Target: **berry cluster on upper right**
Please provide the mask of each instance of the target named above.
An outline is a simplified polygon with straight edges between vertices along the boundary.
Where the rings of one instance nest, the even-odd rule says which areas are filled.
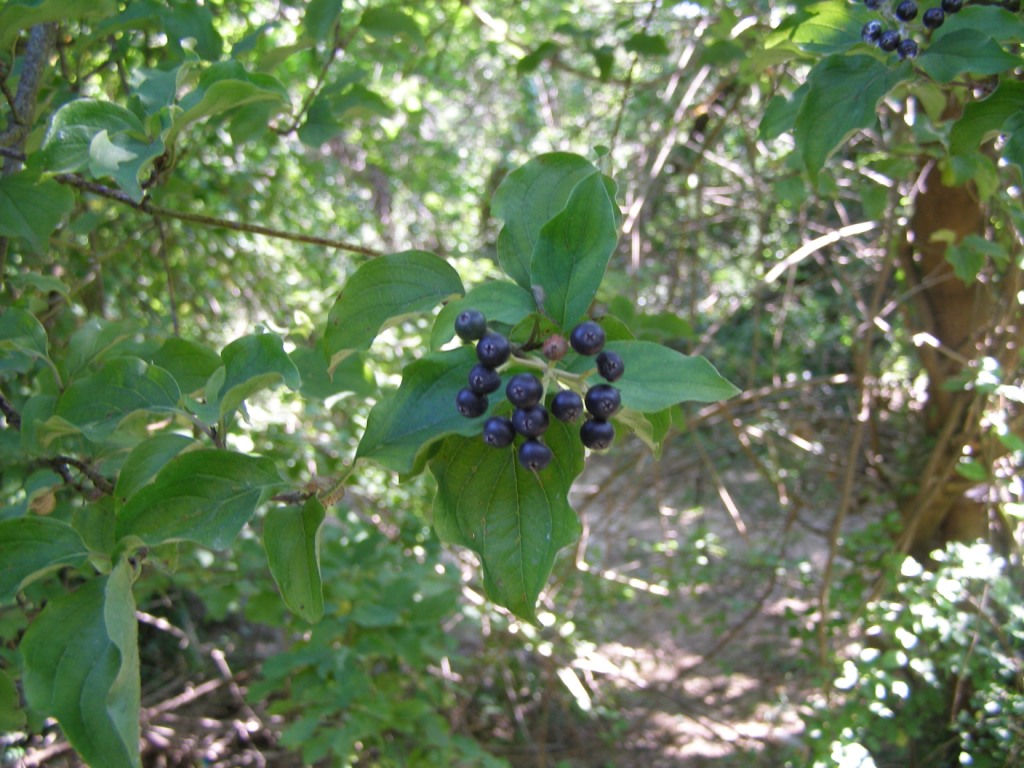
[[[920,46],[909,34],[910,30],[909,25],[918,17],[919,9],[916,0],[900,0],[886,3],[882,0],[862,0],[868,9],[878,12],[883,20],[874,19],[867,22],[862,29],[861,36],[864,42],[876,46],[886,52],[896,52],[901,60],[915,58],[920,51]],[[930,32],[942,26],[947,15],[958,13],[963,6],[963,0],[941,0],[940,5],[926,9],[921,18],[921,25]],[[886,23],[893,25],[887,28]]]

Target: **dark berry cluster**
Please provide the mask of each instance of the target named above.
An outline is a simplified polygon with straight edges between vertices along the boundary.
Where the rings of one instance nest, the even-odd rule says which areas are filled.
[[[504,395],[513,407],[512,416],[493,416],[484,423],[482,436],[485,443],[498,449],[513,445],[517,434],[523,438],[518,450],[519,462],[527,469],[540,471],[550,464],[554,454],[541,438],[550,424],[550,416],[567,423],[578,421],[586,412],[589,416],[580,427],[580,441],[588,448],[600,450],[610,447],[616,433],[610,419],[621,407],[620,391],[609,383],[591,386],[583,397],[571,389],[560,390],[550,398],[550,412],[545,405],[545,392],[542,380],[532,373],[516,373],[507,382]],[[497,369],[510,359],[511,346],[507,338],[488,329],[485,316],[477,310],[465,310],[456,317],[455,332],[465,342],[475,342],[478,362],[469,372],[467,384],[456,396],[456,408],[466,418],[475,418],[485,414],[489,405],[488,396],[501,388],[502,380]],[[560,335],[551,335],[541,347],[544,356],[551,360],[561,359],[570,345],[579,355],[596,356],[597,371],[607,382],[614,382],[624,374],[624,363],[617,353],[604,350],[605,332],[596,322],[586,321],[573,328],[568,344]]]
[[[892,4],[885,4],[884,0],[863,0],[866,7],[881,14],[884,21],[894,26],[886,27],[882,20],[874,19],[869,21],[863,26],[861,35],[864,42],[876,46],[886,52],[895,51],[900,59],[911,59],[916,57],[920,50],[919,43],[909,36],[909,24],[917,18],[919,10],[916,0],[892,0]],[[963,5],[963,0],[941,0],[940,5],[926,9],[921,18],[921,23],[926,30],[935,30],[943,24],[946,16],[960,11]]]

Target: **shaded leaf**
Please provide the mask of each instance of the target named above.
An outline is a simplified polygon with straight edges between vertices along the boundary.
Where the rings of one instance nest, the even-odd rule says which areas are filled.
[[[0,9],[0,50],[7,51],[20,32],[35,25],[51,22],[66,22],[71,19],[90,17],[105,17],[117,13],[117,3],[112,0],[92,0],[86,4],[78,0],[9,0]]]
[[[320,622],[324,612],[323,594],[320,569],[320,528],[325,516],[325,511],[319,500],[312,496],[302,507],[283,507],[271,509],[265,517],[263,540],[271,573],[288,608],[310,623]]]
[[[986,141],[999,131],[1008,120],[1024,108],[1024,83],[1013,79],[1003,79],[988,98],[967,104],[960,119],[953,125],[950,134],[950,153],[955,154],[965,154],[974,152]]]
[[[454,322],[457,315],[465,309],[476,309],[484,314],[489,323],[514,325],[537,309],[533,295],[515,283],[499,280],[483,283],[469,290],[464,297],[450,301],[438,314],[432,328],[430,340],[431,348],[436,350],[455,337]]]
[[[380,38],[403,37],[416,42],[423,42],[422,32],[418,24],[411,14],[393,7],[387,8],[369,8],[363,12],[360,22],[360,27],[373,37]]]
[[[43,253],[47,249],[49,237],[74,205],[74,195],[71,190],[52,180],[36,182],[24,173],[0,177],[0,236],[24,238],[34,252]]]
[[[1020,65],[1020,57],[1012,55],[1004,50],[992,37],[972,29],[962,29],[950,33],[931,43],[918,59],[918,65],[934,79],[943,83],[948,83],[966,73],[978,75],[991,75],[1003,72]]]
[[[152,358],[154,364],[168,371],[174,378],[182,392],[191,394],[202,388],[222,363],[221,357],[213,350],[196,342],[176,337],[172,337],[166,340]]]
[[[129,535],[137,536],[150,546],[178,540],[188,540],[213,549],[223,549],[228,547],[259,505],[282,483],[274,463],[267,458],[240,454],[228,451],[204,449],[186,452],[170,460],[159,472],[153,482],[140,490],[125,503],[118,516],[117,532],[119,538]]]
[[[284,350],[282,339],[277,334],[265,333],[241,337],[227,345],[220,354],[225,366],[225,379],[219,393],[220,415],[223,416],[238,409],[245,399],[262,390],[284,384],[294,391],[302,385],[299,372]]]
[[[135,446],[124,461],[115,486],[114,495],[115,505],[119,507],[151,481],[169,461],[190,447],[198,445],[197,441],[188,436],[176,434],[164,434],[153,436]]]
[[[78,567],[86,561],[88,551],[78,533],[65,522],[53,518],[32,516],[0,520],[0,602],[9,601],[24,586],[54,570],[67,566]]]
[[[8,733],[24,729],[25,725],[25,715],[20,706],[20,696],[13,680],[4,670],[0,669],[0,732]]]
[[[108,577],[94,578],[74,592],[53,597],[28,628],[20,646],[24,662],[24,693],[31,707],[56,718],[71,744],[87,763],[106,768],[138,768],[140,685],[135,604],[131,589],[131,574],[127,565],[121,562]]]
[[[31,369],[37,360],[47,356],[48,342],[45,329],[32,313],[16,307],[10,307],[0,314],[0,365],[0,371],[13,371],[24,373]]]

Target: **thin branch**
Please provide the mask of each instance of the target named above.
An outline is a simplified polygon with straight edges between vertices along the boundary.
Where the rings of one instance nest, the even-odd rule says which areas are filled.
[[[73,457],[60,455],[47,460],[46,463],[67,481],[67,467],[72,467],[80,471],[92,484],[96,489],[105,495],[113,495],[114,485],[105,477],[97,472],[85,463]]]
[[[43,73],[49,58],[49,53],[56,39],[57,25],[53,23],[34,26],[30,32],[22,63],[21,74],[17,91],[11,103],[12,113],[7,125],[0,135],[0,147],[20,147],[30,129]]]

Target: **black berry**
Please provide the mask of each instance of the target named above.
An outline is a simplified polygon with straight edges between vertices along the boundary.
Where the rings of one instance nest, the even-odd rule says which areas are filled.
[[[889,52],[894,51],[899,45],[901,39],[899,33],[894,30],[889,30],[882,32],[877,45],[883,50]]]
[[[556,394],[551,403],[551,413],[559,420],[565,422],[571,422],[576,420],[582,415],[583,409],[583,400],[576,392],[569,390],[563,390]]]
[[[478,394],[485,395],[496,391],[501,386],[501,378],[499,374],[491,368],[478,363],[470,371],[468,378],[468,382],[469,388]]]
[[[548,427],[549,423],[548,413],[544,407],[539,404],[528,408],[515,408],[512,417],[512,423],[516,431],[525,437],[537,437],[544,433]]]
[[[515,430],[510,419],[503,417],[492,417],[485,422],[483,428],[483,440],[487,445],[498,448],[503,448],[512,444],[515,436]]]
[[[511,346],[507,338],[500,334],[492,332],[487,332],[479,340],[476,347],[477,357],[481,364],[492,369],[497,368],[508,360],[511,354]]]
[[[596,358],[597,369],[600,375],[609,382],[613,382],[619,379],[624,373],[624,364],[621,356],[614,352],[608,351],[603,351]]]
[[[899,43],[897,51],[900,59],[910,59],[914,58],[918,55],[919,49],[918,45],[913,39],[904,39]]]
[[[865,0],[864,4],[868,9],[873,10],[878,10],[882,4],[882,0]]]
[[[460,414],[468,418],[474,418],[482,415],[488,409],[488,400],[486,395],[476,393],[468,388],[463,388],[457,393],[456,400],[456,406]]]
[[[593,321],[585,321],[574,328],[570,336],[570,344],[577,353],[589,356],[597,354],[603,348],[606,336],[602,327]]]
[[[963,0],[942,0],[941,5],[941,9],[947,14],[954,14],[961,10],[963,4]]]
[[[519,408],[527,408],[538,404],[543,394],[543,385],[537,377],[528,373],[523,373],[514,375],[509,381],[506,388],[506,395],[510,403]]]
[[[908,22],[912,20],[917,16],[918,10],[917,3],[913,0],[903,0],[895,7],[895,15],[900,21]]]
[[[865,43],[872,44],[876,44],[882,32],[882,24],[877,20],[870,20],[862,27],[862,39]]]
[[[585,395],[586,410],[599,419],[607,419],[617,412],[621,406],[621,396],[618,389],[608,384],[599,384],[590,388]]]
[[[474,309],[468,309],[463,311],[457,316],[454,324],[456,333],[463,341],[474,341],[479,339],[483,336],[487,329],[486,319],[482,312]]]
[[[609,447],[614,439],[615,433],[613,425],[609,422],[602,419],[595,418],[587,421],[582,424],[580,430],[580,439],[585,447],[595,450],[603,450]]]
[[[935,7],[929,9],[923,14],[922,21],[923,25],[929,29],[936,29],[944,23],[945,13],[941,8]]]
[[[553,457],[552,452],[549,447],[538,440],[534,439],[527,439],[520,447],[518,454],[520,463],[527,469],[535,471],[540,471],[549,465]]]

